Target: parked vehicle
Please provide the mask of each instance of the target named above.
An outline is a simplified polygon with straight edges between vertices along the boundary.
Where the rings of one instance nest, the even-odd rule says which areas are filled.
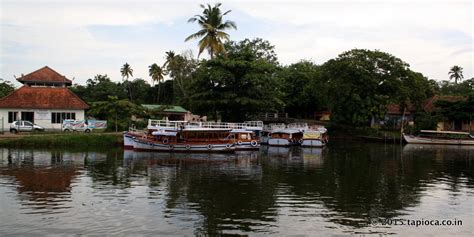
[[[19,120],[21,121],[16,121],[11,124],[10,127],[10,132],[13,133],[24,132],[43,131],[45,130],[45,128],[39,125],[33,123],[29,121],[23,121]]]
[[[90,133],[92,130],[84,120],[64,120],[62,126],[62,131],[65,132],[81,132]]]

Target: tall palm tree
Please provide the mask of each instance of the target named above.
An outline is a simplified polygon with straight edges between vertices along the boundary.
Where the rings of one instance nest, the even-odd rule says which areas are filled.
[[[157,82],[158,84],[158,89],[157,102],[159,102],[160,90],[160,83],[163,79],[164,81],[164,72],[162,68],[155,63],[149,66],[149,74],[152,79],[153,82]]]
[[[163,68],[165,68],[169,65],[171,65],[171,67],[172,67],[174,63],[177,56],[176,56],[175,52],[170,50],[165,53],[166,55],[166,60],[164,64],[163,63]]]
[[[448,73],[450,80],[453,79],[455,80],[455,84],[457,84],[458,80],[460,80],[459,81],[463,79],[463,71],[462,73],[463,68],[456,65],[452,67]]]
[[[199,48],[199,52],[198,57],[206,48],[211,58],[219,54],[225,54],[224,41],[229,40],[229,35],[224,31],[228,29],[237,29],[235,22],[226,20],[225,23],[222,18],[230,12],[232,12],[229,10],[223,13],[222,13],[220,9],[221,3],[216,3],[213,7],[209,4],[205,6],[201,4],[200,6],[204,9],[202,15],[196,15],[188,20],[188,22],[197,22],[201,29],[197,32],[187,37],[184,41],[188,41],[192,39],[200,39],[198,43]]]
[[[121,69],[120,71],[122,76],[123,80],[126,80],[128,82],[129,77],[132,76],[133,78],[133,70],[129,64],[127,63],[125,63]],[[132,98],[131,84],[129,83],[127,83],[129,88],[128,87],[130,99],[130,101],[134,100]]]

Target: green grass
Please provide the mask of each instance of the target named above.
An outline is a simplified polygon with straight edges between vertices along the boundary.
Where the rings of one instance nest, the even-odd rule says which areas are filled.
[[[94,133],[90,134],[80,133],[73,133],[69,134],[63,133],[59,133],[55,134],[42,134],[28,135],[17,138],[15,138],[0,140],[0,146],[5,147],[28,148],[71,148],[69,147],[86,148],[111,147],[121,146],[123,142],[122,136],[118,134],[106,134]]]

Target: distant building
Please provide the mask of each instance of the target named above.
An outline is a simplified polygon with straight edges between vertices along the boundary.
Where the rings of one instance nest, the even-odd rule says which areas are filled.
[[[153,115],[157,116],[157,119],[171,120],[186,121],[190,121],[197,116],[193,116],[191,112],[187,110],[180,106],[170,105],[164,105],[146,104],[142,104],[143,107],[153,112]]]
[[[385,116],[382,120],[374,119],[372,121],[372,127],[379,127],[382,125],[392,124],[393,128],[400,129],[400,125],[402,120],[406,123],[410,124],[414,124],[414,116],[417,111],[414,105],[408,103],[408,107],[403,111],[398,104],[388,104],[387,107],[387,112]],[[437,130],[465,131],[474,131],[474,122],[467,120],[446,120],[440,121],[437,125]],[[445,101],[453,102],[462,101],[467,99],[467,97],[461,96],[444,96],[436,95],[424,101],[423,102],[420,109],[421,111],[432,114],[436,113],[436,108],[435,103],[440,100]]]
[[[0,119],[3,118],[2,129],[8,130],[11,123],[17,120],[27,120],[42,126],[48,129],[61,129],[61,124],[64,119],[69,119],[84,120],[85,114],[85,110],[89,108],[89,105],[67,88],[73,82],[47,66],[38,70],[23,76],[16,80],[24,85],[7,96],[0,99]]]

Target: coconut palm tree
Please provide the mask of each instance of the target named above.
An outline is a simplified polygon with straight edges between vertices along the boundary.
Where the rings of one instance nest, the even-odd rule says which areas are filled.
[[[121,69],[120,71],[122,76],[122,79],[128,82],[129,77],[132,76],[133,78],[133,70],[129,64],[127,63],[125,63]],[[129,91],[130,101],[133,101],[132,97],[131,84],[132,83],[127,83],[129,88],[128,89]]]
[[[175,52],[170,50],[170,51],[165,52],[166,56],[166,60],[164,64],[163,63],[163,68],[165,68],[169,65],[173,65],[177,56],[176,56]]]
[[[224,31],[228,29],[237,29],[236,24],[232,21],[223,21],[222,17],[226,15],[231,11],[229,10],[223,13],[222,13],[220,9],[221,3],[216,3],[213,7],[209,4],[205,6],[201,4],[200,6],[204,9],[202,15],[196,15],[188,20],[188,22],[197,22],[201,29],[197,32],[187,37],[184,41],[188,41],[192,39],[200,39],[198,43],[199,48],[199,52],[198,57],[206,48],[211,58],[219,54],[225,54],[224,41],[229,40],[229,35]]]
[[[455,80],[455,84],[457,84],[458,80],[461,81],[463,79],[463,75],[462,72],[463,68],[456,65],[452,67],[448,73],[450,80],[453,79]]]
[[[163,79],[164,81],[164,72],[162,68],[155,63],[149,66],[149,74],[152,79],[153,82],[157,82],[158,84],[158,89],[157,102],[159,101],[160,91],[160,83]]]

